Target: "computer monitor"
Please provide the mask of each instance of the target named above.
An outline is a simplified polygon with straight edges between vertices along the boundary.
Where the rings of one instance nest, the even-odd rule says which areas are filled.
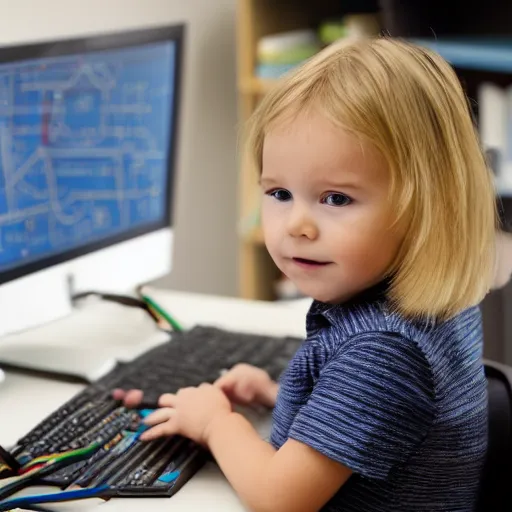
[[[178,122],[178,107],[184,26],[165,27],[69,40],[0,48],[0,336],[30,328],[62,317],[71,311],[71,293],[87,290],[125,292],[168,273],[171,267],[172,235],[171,208]]]

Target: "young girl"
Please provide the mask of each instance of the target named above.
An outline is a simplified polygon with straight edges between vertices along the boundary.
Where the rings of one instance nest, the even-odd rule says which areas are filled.
[[[473,510],[486,449],[487,423],[486,387],[482,364],[482,330],[478,304],[490,287],[494,263],[495,208],[492,180],[481,151],[463,91],[451,67],[432,51],[386,38],[333,45],[302,66],[266,96],[251,121],[248,146],[258,165],[263,196],[262,215],[266,245],[277,266],[306,294],[315,299],[307,318],[307,338],[277,385],[262,370],[239,365],[213,385],[206,384],[160,397],[161,408],[146,420],[151,427],[144,436],[145,440],[179,433],[207,446],[237,493],[250,510],[263,511],[461,511]],[[260,439],[250,423],[231,409],[231,401],[275,406],[270,444]],[[128,405],[140,401],[140,393],[131,392],[125,398]]]

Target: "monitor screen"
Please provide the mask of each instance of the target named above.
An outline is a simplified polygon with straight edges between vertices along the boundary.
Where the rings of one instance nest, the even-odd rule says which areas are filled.
[[[82,53],[67,53],[65,45],[52,54],[0,63],[0,282],[169,225],[170,221],[170,193],[174,131],[173,125],[179,56],[178,39],[157,37],[157,40],[111,48],[85,48]]]

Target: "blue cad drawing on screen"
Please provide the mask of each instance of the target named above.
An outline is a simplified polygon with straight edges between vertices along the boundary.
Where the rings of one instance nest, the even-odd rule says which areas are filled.
[[[166,215],[168,155],[171,135],[175,48],[172,41],[135,47],[6,63],[0,64],[0,273],[33,262],[115,236],[162,222]]]

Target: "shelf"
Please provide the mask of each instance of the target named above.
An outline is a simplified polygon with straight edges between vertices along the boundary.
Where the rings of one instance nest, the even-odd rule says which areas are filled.
[[[265,80],[259,79],[255,77],[248,78],[250,79],[241,80],[239,84],[239,91],[246,94],[263,95],[265,94],[274,87],[278,80]]]
[[[286,69],[258,65],[258,45],[262,38],[273,35],[318,26],[326,19],[340,19],[340,0],[322,0],[314,2],[307,0],[280,1],[272,0],[236,0],[237,8],[237,84],[239,123],[243,127],[254,113],[263,97],[276,87]],[[240,159],[239,172],[239,197],[243,199],[239,202],[237,227],[239,258],[239,293],[242,298],[255,300],[274,300],[276,296],[275,284],[281,274],[265,247],[263,234],[260,226],[259,209],[261,193],[253,162],[244,156]]]
[[[512,39],[469,39],[456,38],[452,39],[411,39],[415,43],[430,48],[438,53],[455,67],[495,72],[512,73]],[[262,95],[268,92],[279,81],[270,79],[266,80],[255,77],[251,77],[240,81],[239,90],[244,93]]]
[[[257,227],[242,236],[243,239],[245,243],[247,243],[257,245],[264,245],[264,239],[263,232],[261,227]]]
[[[447,38],[445,39],[412,39],[412,42],[430,48],[438,53],[455,67],[485,71],[508,73],[512,73],[512,39],[508,38],[479,39],[475,38],[471,39],[467,38]]]

